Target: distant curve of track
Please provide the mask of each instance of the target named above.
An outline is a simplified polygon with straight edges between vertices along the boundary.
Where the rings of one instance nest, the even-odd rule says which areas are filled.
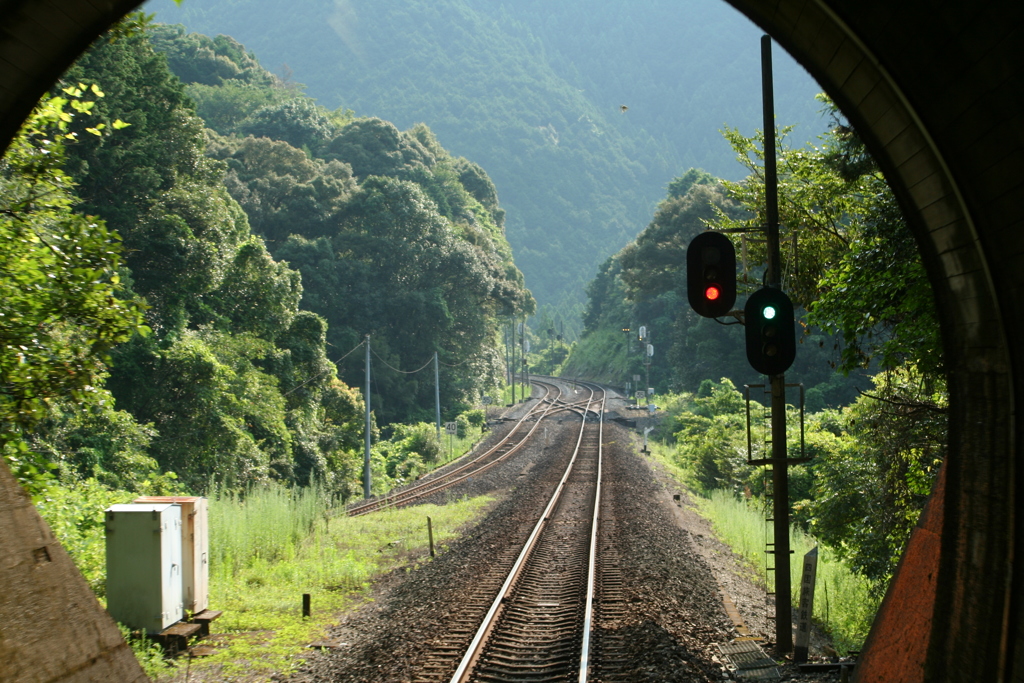
[[[555,383],[535,378],[531,383],[544,391],[537,401],[516,424],[502,440],[484,452],[462,463],[399,490],[393,491],[383,496],[366,500],[349,506],[346,513],[350,516],[360,516],[387,508],[404,506],[451,487],[505,460],[521,448],[535,432],[540,424],[546,417],[564,411],[585,414],[594,390],[589,388],[590,394],[586,400],[562,400],[562,389]]]

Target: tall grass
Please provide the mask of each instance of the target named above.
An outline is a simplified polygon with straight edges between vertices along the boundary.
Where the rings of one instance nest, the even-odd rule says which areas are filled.
[[[871,594],[869,581],[855,574],[826,546],[819,546],[815,595],[813,612],[817,621],[830,635],[837,650],[844,653],[861,647],[867,635],[878,606],[878,599]],[[694,497],[702,514],[711,520],[716,534],[737,553],[750,562],[770,589],[774,591],[774,572],[766,572],[766,543],[771,540],[771,529],[766,523],[764,513],[758,506],[736,498],[731,492],[718,490],[706,498]],[[793,577],[791,601],[795,606],[798,602],[803,559],[805,554],[818,544],[812,537],[795,528],[790,528],[790,548],[795,551],[790,557],[791,576]]]
[[[293,560],[301,543],[312,532],[316,530],[318,521],[327,519],[333,507],[332,500],[321,487],[315,485],[307,488],[289,488],[272,486],[254,489],[245,494],[214,492],[210,500],[210,552],[211,571],[234,575],[255,562],[276,562]]]
[[[678,482],[690,490],[699,512],[711,521],[716,535],[749,563],[769,590],[774,590],[774,573],[766,571],[766,550],[772,531],[766,520],[766,516],[757,503],[739,499],[728,491],[718,489],[705,498],[693,492],[695,479],[692,472],[678,463],[671,447],[659,442],[650,442],[652,457]],[[843,653],[860,648],[866,638],[880,600],[870,592],[868,580],[855,574],[826,546],[819,546],[814,609],[815,619],[829,634],[837,650]],[[798,605],[803,556],[816,545],[815,539],[798,529],[790,527],[790,546],[795,552],[791,555],[792,603]]]
[[[484,434],[481,428],[477,427],[469,427],[463,437],[453,436],[449,436],[442,431],[441,438],[441,453],[435,466],[441,466],[461,457],[473,449],[478,442],[483,438]]]
[[[270,673],[290,670],[296,663],[295,655],[317,638],[345,607],[366,594],[364,590],[375,577],[402,566],[410,569],[428,560],[426,516],[431,517],[435,545],[442,551],[462,526],[476,519],[491,500],[486,497],[456,501],[444,506],[428,505],[384,511],[361,517],[336,516],[333,501],[322,488],[291,489],[270,487],[251,490],[242,496],[217,492],[210,499],[210,608],[224,610],[224,616],[214,624],[217,631],[230,633],[228,648],[201,662],[200,667],[218,667],[225,675]],[[310,593],[313,607],[312,619],[301,618],[301,602],[303,593]]]

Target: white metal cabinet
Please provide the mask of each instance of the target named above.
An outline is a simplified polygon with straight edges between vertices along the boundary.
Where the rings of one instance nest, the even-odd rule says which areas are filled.
[[[183,599],[184,609],[194,614],[198,614],[209,607],[208,579],[209,575],[208,521],[208,501],[205,497],[185,496],[147,496],[138,498],[133,502],[137,504],[174,503],[182,506],[182,563]]]
[[[167,503],[123,504],[112,506],[105,511],[107,565],[107,610],[115,620],[135,629],[155,634],[183,618],[182,583],[182,552],[181,543],[182,527],[181,506]]]

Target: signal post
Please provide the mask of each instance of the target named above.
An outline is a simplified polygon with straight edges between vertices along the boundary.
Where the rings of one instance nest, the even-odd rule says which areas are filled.
[[[785,389],[785,372],[795,359],[795,318],[792,302],[781,287],[781,266],[773,93],[770,36],[762,36],[762,66],[767,262],[764,285],[748,298],[743,313],[747,359],[754,370],[770,378],[771,394],[771,452],[769,457],[753,462],[771,466],[773,474],[773,520],[775,565],[776,645],[778,653],[787,653],[793,650],[789,529],[788,464]],[[715,318],[740,313],[732,310],[736,297],[736,275],[735,250],[730,240],[722,233],[706,232],[692,239],[687,249],[687,284],[689,305],[701,316]]]
[[[795,342],[793,308],[788,296],[781,290],[781,253],[780,246],[773,87],[770,37],[766,35],[761,39],[767,257],[766,287],[749,298],[748,307],[757,318],[756,326],[746,326],[748,360],[755,369],[771,377],[771,423],[772,445],[774,545],[775,563],[776,644],[779,652],[791,652],[793,648],[790,568],[788,467],[785,392],[785,372],[795,359]],[[759,348],[751,349],[750,341],[755,332]]]

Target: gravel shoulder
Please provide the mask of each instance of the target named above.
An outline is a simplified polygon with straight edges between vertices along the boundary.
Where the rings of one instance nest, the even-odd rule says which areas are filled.
[[[637,429],[630,433],[634,454],[641,459],[657,483],[657,502],[660,507],[670,512],[671,522],[687,536],[692,547],[706,565],[717,584],[718,593],[724,609],[726,602],[736,609],[731,621],[730,639],[751,637],[759,640],[770,657],[774,654],[775,623],[768,616],[766,590],[763,581],[746,559],[736,553],[716,536],[709,520],[699,514],[690,492],[676,481],[657,461],[642,454],[643,440],[640,434],[644,426],[653,426],[659,418],[624,409],[626,401],[614,403],[619,410],[609,418],[620,417],[636,421]],[[839,672],[802,673],[788,656],[774,656],[781,663],[779,670],[782,680],[793,680],[811,683],[839,681],[841,677]],[[810,653],[812,661],[827,661],[822,648],[829,649],[831,645],[826,636],[816,629],[811,637]],[[718,640],[723,643],[730,640]]]

